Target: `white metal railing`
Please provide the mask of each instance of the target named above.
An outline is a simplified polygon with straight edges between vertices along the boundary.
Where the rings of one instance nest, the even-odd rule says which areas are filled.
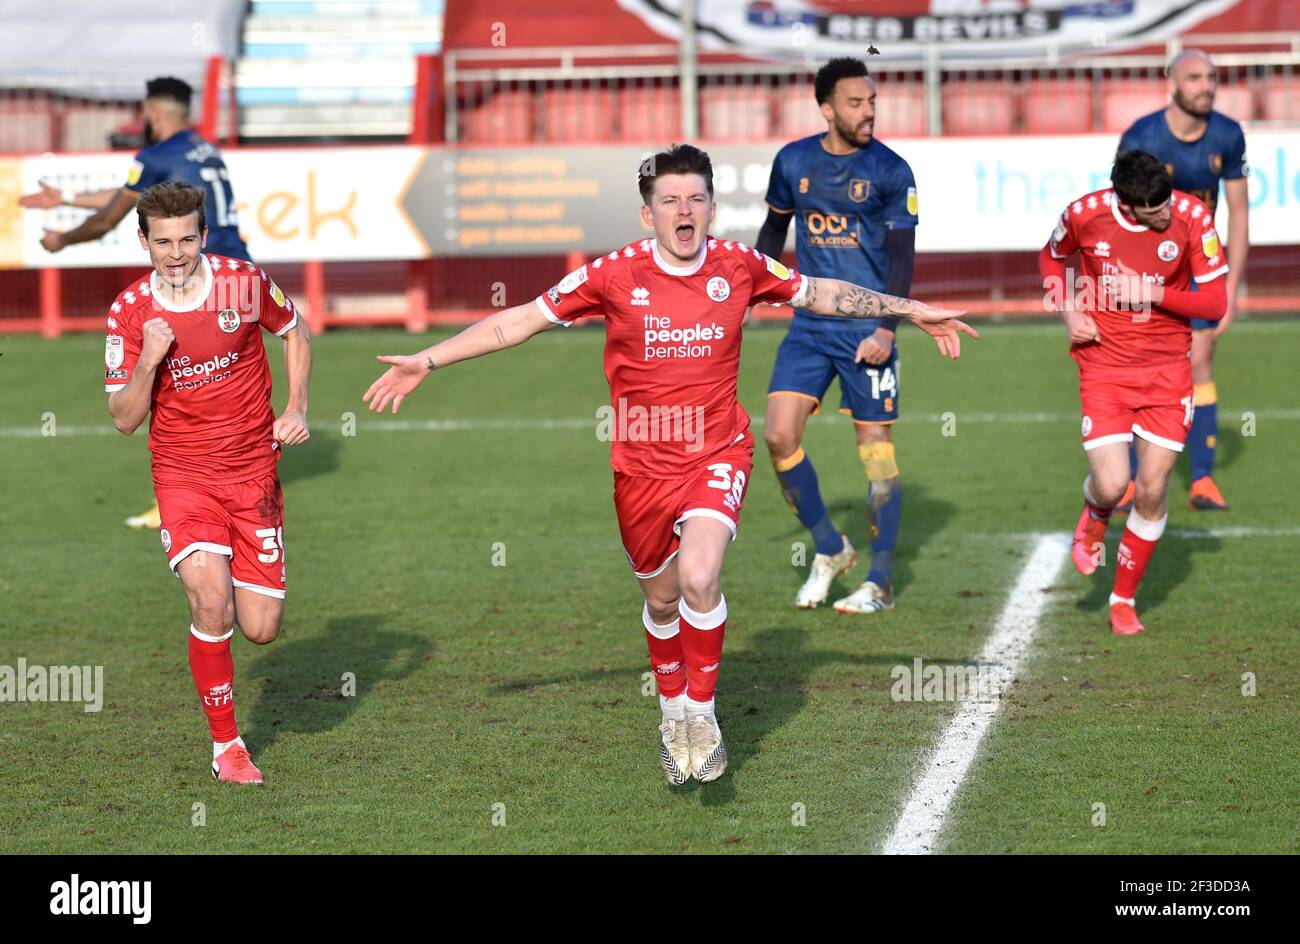
[[[1010,97],[999,108],[993,132],[1033,131],[1020,101],[1027,79],[1086,80],[1088,89],[1084,127],[1110,130],[1106,80],[1116,78],[1161,79],[1167,61],[1191,43],[1210,49],[1225,85],[1232,89],[1224,98],[1250,107],[1238,120],[1300,122],[1300,90],[1290,85],[1300,73],[1300,35],[1274,33],[1238,33],[1177,38],[1166,43],[1164,55],[1099,53],[1091,47],[1048,47],[1042,55],[999,59],[973,58],[939,45],[924,48],[921,58],[905,60],[872,57],[869,66],[886,99],[892,87],[906,90],[909,102],[920,107],[908,115],[908,133],[940,134],[979,125],[968,113],[944,114],[973,107],[963,91],[977,92],[991,83],[1006,83]],[[513,143],[548,140],[546,109],[540,93],[653,91],[677,96],[674,113],[685,117],[696,105],[707,119],[707,95],[720,87],[766,89],[774,95],[768,133],[779,136],[798,120],[782,118],[789,88],[808,89],[818,61],[744,62],[718,61],[718,55],[703,55],[695,69],[700,89],[694,98],[682,85],[678,46],[669,43],[625,46],[450,50],[444,53],[445,137],[448,142]],[[591,128],[594,138],[628,139],[625,131]],[[501,112],[495,124],[474,113],[495,108]],[[760,128],[734,129],[735,135],[766,136]],[[500,126],[501,133],[484,138],[480,131]],[[704,122],[703,134],[721,130]]]

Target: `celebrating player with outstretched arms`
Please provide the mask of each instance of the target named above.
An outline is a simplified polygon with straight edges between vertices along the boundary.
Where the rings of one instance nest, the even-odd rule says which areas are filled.
[[[189,663],[213,739],[213,775],[223,782],[262,783],[262,778],[237,731],[231,641],[236,623],[248,640],[265,645],[280,631],[285,595],[283,500],[276,469],[282,446],[298,445],[308,440],[306,413],[311,357],[309,336],[290,302],[263,270],[244,260],[202,253],[206,234],[203,189],[169,181],[145,191],[137,205],[141,245],[149,252],[155,271],[119,294],[106,320],[105,379],[109,411],[118,430],[128,436],[152,413],[149,430],[154,486],[160,509],[162,545],[172,571],[180,578],[190,604]],[[285,411],[277,418],[271,404],[271,378],[261,334],[264,329],[283,339],[289,396]]]
[[[1124,494],[1130,475],[1128,444],[1136,439],[1139,460],[1133,508],[1118,550],[1110,611],[1111,630],[1125,636],[1143,630],[1135,610],[1135,594],[1156,544],[1166,527],[1168,480],[1193,422],[1193,383],[1190,362],[1191,318],[1217,320],[1228,308],[1223,277],[1229,268],[1207,206],[1193,196],[1174,190],[1163,164],[1150,153],[1133,149],[1117,156],[1112,173],[1113,188],[1081,197],[1066,208],[1039,260],[1048,295],[1064,316],[1071,343],[1070,355],[1079,365],[1083,444],[1091,470],[1083,486],[1085,505],[1074,532],[1072,557],[1081,574],[1092,575],[1101,561],[1108,520]],[[1081,256],[1082,278],[1068,279],[1064,261],[1076,252]]]
[[[502,311],[415,355],[379,357],[389,368],[363,395],[372,410],[396,409],[433,370],[519,344],[538,333],[588,316],[606,319],[605,367],[617,423],[611,450],[615,503],[624,549],[644,595],[643,624],[661,702],[660,760],[670,784],[716,780],[726,768],[726,752],[713,707],[728,610],[720,585],[726,547],[735,536],[752,466],[753,441],[747,415],[736,399],[741,327],[747,308],[755,303],[789,304],[851,319],[894,314],[912,321],[935,338],[942,354],[958,357],[961,333],[979,337],[952,312],[836,280],[806,278],[746,245],[708,236],[715,211],[711,163],[705,152],[683,144],[655,155],[640,167],[641,219],[655,234],[585,264],[529,304]]]

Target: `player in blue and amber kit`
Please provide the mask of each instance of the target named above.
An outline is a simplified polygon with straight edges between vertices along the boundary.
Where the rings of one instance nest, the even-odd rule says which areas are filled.
[[[785,497],[813,538],[816,551],[808,578],[795,597],[797,608],[814,608],[827,599],[832,581],[856,564],[856,550],[830,520],[819,491],[817,475],[801,444],[808,416],[817,411],[833,378],[840,378],[840,410],[853,418],[859,455],[868,477],[873,560],[867,578],[855,592],[833,604],[840,613],[873,613],[894,608],[893,563],[901,516],[902,491],[891,432],[898,415],[898,359],[894,341],[898,318],[851,322],[798,309],[778,352],[769,388],[765,427],[766,443]],[[809,275],[844,280],[902,297],[910,293],[918,215],[916,183],[908,163],[874,136],[876,88],[861,60],[842,58],[829,61],[815,76],[814,91],[828,130],[783,146],[773,164],[767,198],[769,213],[756,242],[758,250],[779,258],[791,220],[795,222],[798,266]]]

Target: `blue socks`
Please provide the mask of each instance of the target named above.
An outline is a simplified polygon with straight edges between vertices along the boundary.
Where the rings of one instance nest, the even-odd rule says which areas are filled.
[[[843,538],[830,520],[820,493],[815,469],[801,447],[792,456],[774,462],[784,497],[795,512],[800,522],[811,531],[817,553],[833,555],[843,550]]]

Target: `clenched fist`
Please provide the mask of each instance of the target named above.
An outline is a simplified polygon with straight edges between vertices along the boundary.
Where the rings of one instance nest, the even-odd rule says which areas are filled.
[[[175,341],[175,335],[167,321],[159,316],[145,322],[142,327],[142,348],[140,358],[140,364],[147,369],[158,367]]]
[[[273,437],[276,441],[288,446],[301,445],[309,440],[309,432],[305,414],[298,412],[292,412],[286,411],[274,421],[273,430]]]
[[[1100,340],[1100,334],[1094,319],[1085,313],[1074,311],[1065,314],[1065,319],[1070,341],[1074,343],[1082,344]]]

